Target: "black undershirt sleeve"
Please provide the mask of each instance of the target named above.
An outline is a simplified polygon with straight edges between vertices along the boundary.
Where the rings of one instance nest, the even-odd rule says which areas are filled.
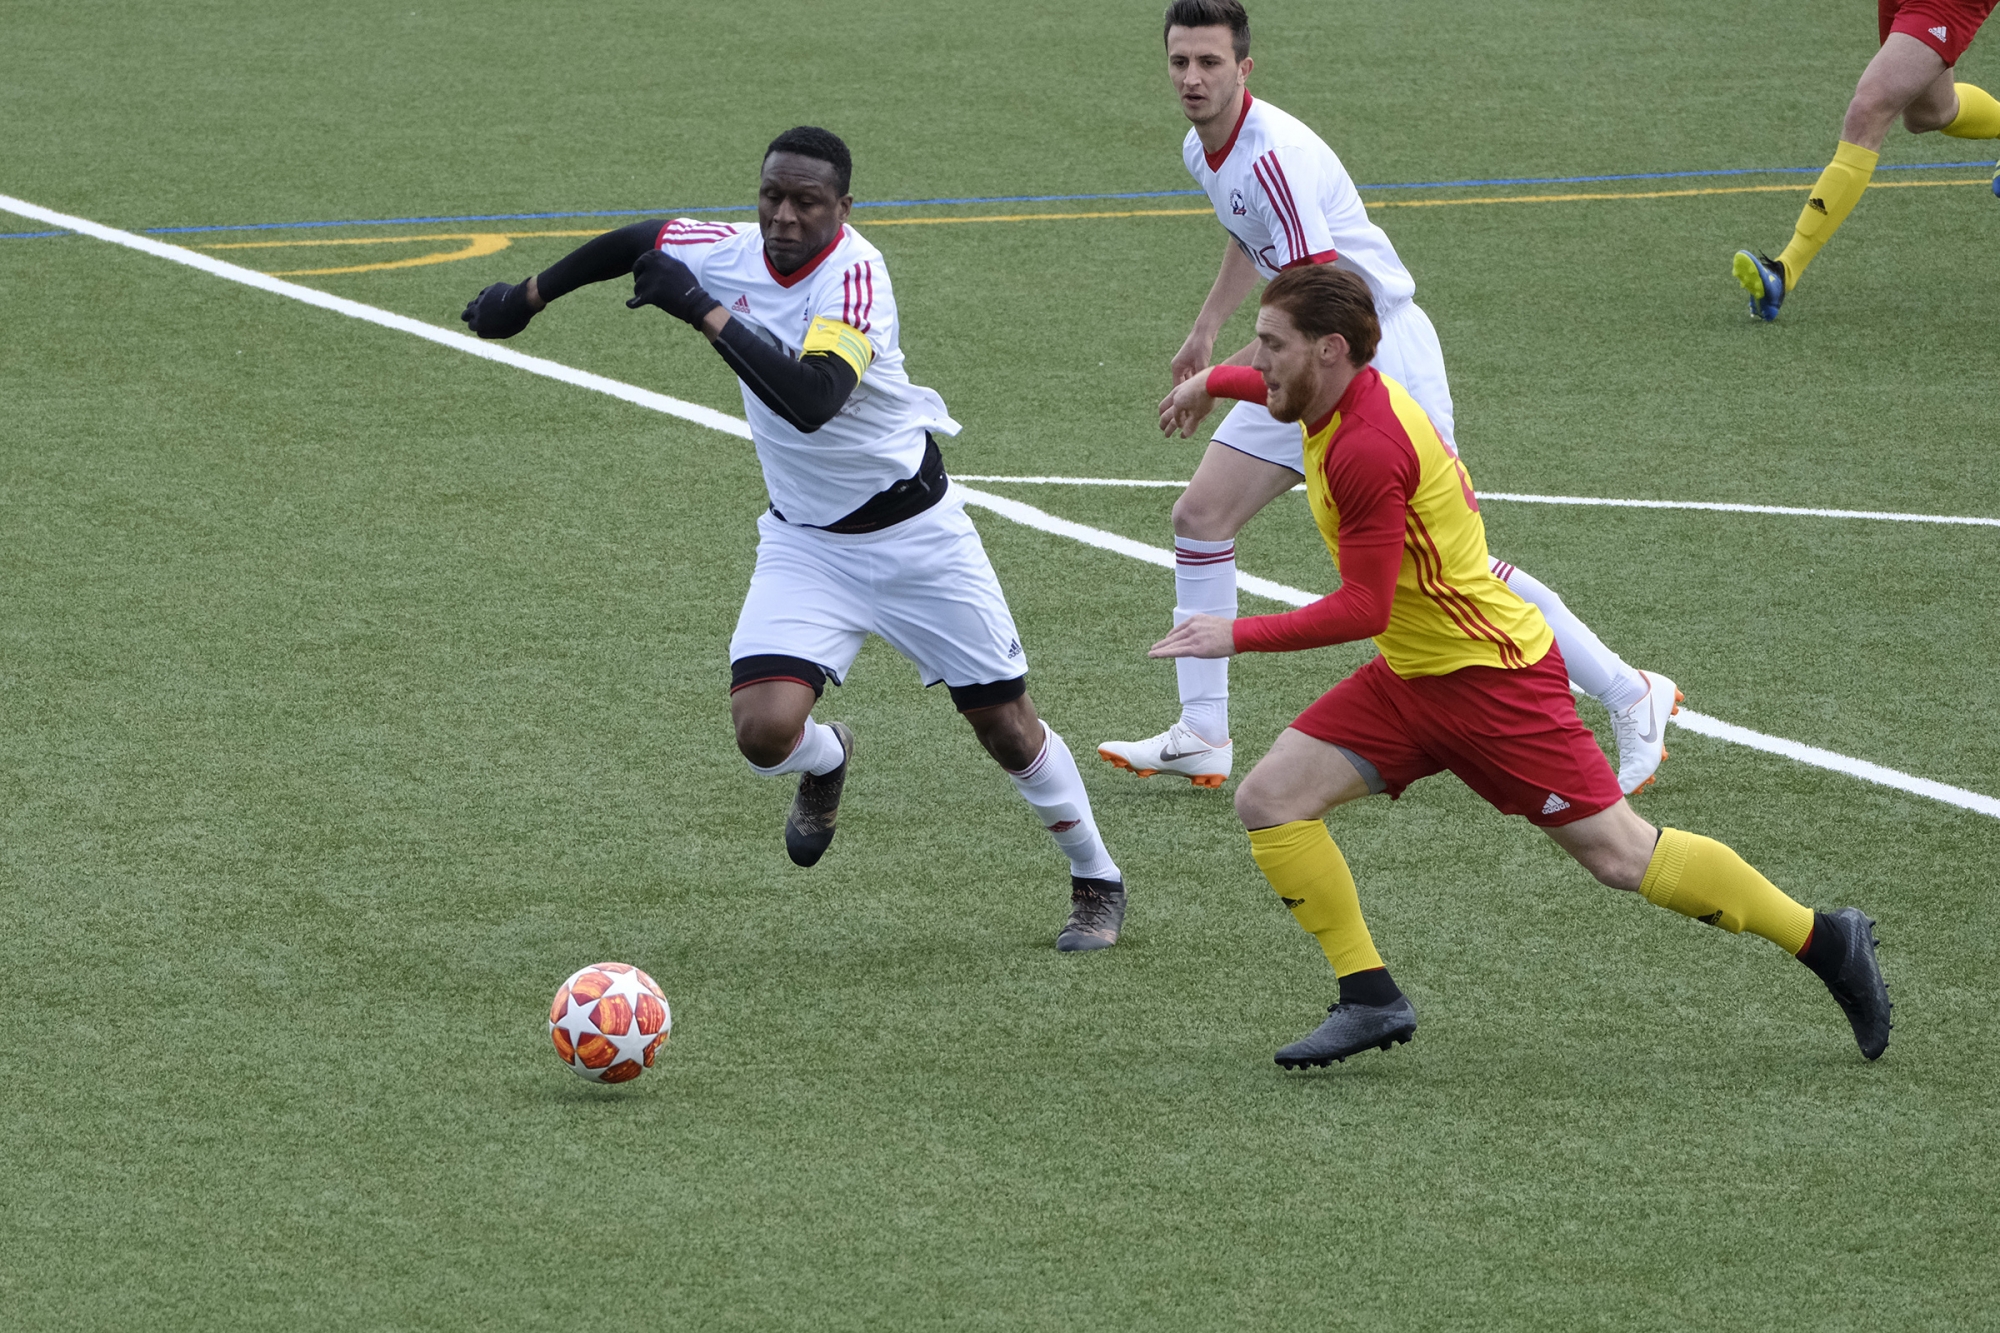
[[[859,377],[848,363],[834,354],[814,352],[797,359],[738,320],[730,320],[715,341],[716,350],[759,399],[802,432],[813,433],[834,417],[857,385]],[[647,219],[607,232],[589,241],[536,276],[537,292],[545,304],[581,287],[630,275],[638,258],[655,248],[666,219]]]
[[[797,359],[741,322],[731,318],[713,343],[718,353],[760,400],[799,430],[812,434],[835,416],[859,382],[859,377],[849,362],[830,352],[810,352]]]
[[[546,304],[582,286],[630,275],[637,260],[655,246],[667,219],[648,219],[603,234],[587,242],[539,274],[536,280],[538,294]]]

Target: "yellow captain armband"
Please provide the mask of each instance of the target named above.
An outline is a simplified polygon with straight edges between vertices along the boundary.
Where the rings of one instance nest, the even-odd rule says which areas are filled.
[[[875,350],[866,336],[854,326],[823,316],[815,318],[809,327],[803,344],[803,354],[829,353],[839,357],[853,368],[858,378],[864,374],[874,358]]]

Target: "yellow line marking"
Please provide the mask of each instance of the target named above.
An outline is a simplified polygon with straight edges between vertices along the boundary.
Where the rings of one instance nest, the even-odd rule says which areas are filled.
[[[1435,207],[1440,206],[1566,202],[1605,199],[1650,199],[1774,192],[1803,192],[1807,187],[1796,182],[1780,185],[1723,187],[1637,192],[1583,192],[1566,194],[1414,200],[1367,200],[1367,207]],[[1869,189],[1912,188],[1982,184],[1987,183],[1983,178],[1958,180],[1939,180],[1872,182]]]
[[[457,239],[468,243],[462,249],[379,263],[280,271],[273,276],[333,275],[411,268],[486,256],[508,248],[517,239],[592,237],[601,234],[601,229],[559,229],[555,230],[465,233],[431,233],[393,237],[321,238],[206,244],[200,249],[225,250],[394,244]],[[1621,192],[1586,192],[1540,195],[1468,197],[1412,200],[1365,200],[1369,208],[1403,208],[1677,198],[1758,193],[1795,193],[1807,188],[1796,181],[1788,184]],[[1209,216],[1213,210],[1205,208],[1155,209],[908,218],[869,219],[867,226],[981,224],[1129,218]],[[1988,184],[1984,177],[1968,179],[1872,182],[1871,190]]]
[[[512,237],[503,233],[438,233],[413,236],[374,237],[339,239],[315,238],[278,241],[224,243],[204,245],[202,249],[219,250],[388,244],[441,240],[462,240],[468,243],[461,249],[372,264],[275,271],[272,276],[297,276],[346,274],[417,267],[491,255],[510,247]]]

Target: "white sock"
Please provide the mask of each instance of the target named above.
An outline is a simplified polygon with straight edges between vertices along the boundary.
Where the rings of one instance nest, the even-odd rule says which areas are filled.
[[[1009,771],[1010,779],[1070,861],[1072,875],[1085,878],[1123,880],[1098,832],[1076,762],[1061,738],[1044,721],[1045,743],[1041,753],[1021,772]]]
[[[1616,713],[1643,698],[1650,688],[1647,679],[1606,646],[1590,628],[1569,610],[1558,594],[1537,579],[1496,558],[1492,560],[1492,571],[1524,600],[1537,607],[1551,627],[1574,684]]]
[[[1203,541],[1176,536],[1176,605],[1172,616],[1176,625],[1198,613],[1234,619],[1238,613],[1234,541]],[[1208,742],[1219,745],[1229,741],[1228,694],[1228,659],[1177,658],[1176,667],[1183,723]]]
[[[822,775],[832,771],[845,761],[845,753],[837,735],[831,727],[819,723],[809,715],[806,721],[799,741],[790,754],[779,764],[768,768],[750,764],[751,770],[761,776],[770,777],[800,772]]]

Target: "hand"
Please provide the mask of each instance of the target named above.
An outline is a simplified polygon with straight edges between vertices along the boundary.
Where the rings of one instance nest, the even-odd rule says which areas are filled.
[[[1213,350],[1213,338],[1204,338],[1199,332],[1191,332],[1170,363],[1172,382],[1176,387],[1208,367]]]
[[[1207,371],[1205,367],[1200,373],[1178,385],[1159,405],[1160,428],[1169,439],[1178,433],[1180,438],[1189,438],[1214,408],[1216,400],[1206,391]]]
[[[630,309],[654,304],[671,315],[699,329],[705,317],[722,305],[705,291],[685,264],[659,250],[651,250],[640,256],[633,267],[634,295],[626,304]]]
[[[527,327],[535,312],[531,305],[528,293],[528,282],[517,285],[496,282],[482,290],[464,309],[460,317],[475,335],[483,339],[504,339],[514,336]]]
[[[1174,627],[1170,634],[1149,648],[1149,656],[1155,658],[1180,657],[1211,658],[1227,658],[1235,655],[1232,619],[1197,613]]]

